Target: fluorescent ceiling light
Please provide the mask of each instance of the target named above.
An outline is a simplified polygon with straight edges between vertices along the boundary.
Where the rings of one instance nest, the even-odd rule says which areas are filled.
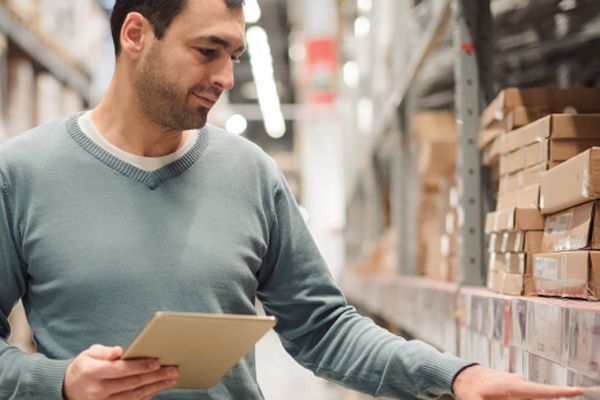
[[[357,6],[360,11],[364,13],[368,13],[372,8],[372,0],[358,0],[357,2]]]
[[[257,23],[261,16],[261,10],[257,0],[245,0],[244,10],[245,18],[246,23],[252,24]]]
[[[343,67],[343,78],[346,85],[351,88],[357,88],[360,81],[360,72],[358,64],[354,61],[350,61],[345,63]]]
[[[249,28],[246,35],[247,40],[251,66],[256,86],[259,104],[263,117],[265,128],[269,136],[275,138],[279,138],[284,135],[286,130],[285,123],[281,109],[280,101],[274,77],[273,61],[267,35],[264,29],[257,26]]]
[[[369,34],[370,30],[370,22],[368,18],[364,16],[361,16],[356,19],[354,24],[355,36],[360,38],[365,37]]]

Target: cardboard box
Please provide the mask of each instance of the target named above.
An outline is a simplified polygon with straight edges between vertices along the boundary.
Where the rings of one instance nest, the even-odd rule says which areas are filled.
[[[439,186],[440,182],[451,178],[455,175],[456,169],[456,153],[457,151],[455,139],[447,139],[445,140],[439,140],[423,143],[419,145],[417,165],[417,169],[421,184],[426,186],[435,187]]]
[[[566,140],[597,140],[600,136],[600,114],[583,114],[579,115],[559,114],[553,114],[506,134],[503,141],[502,153],[504,154],[512,152],[528,146],[542,142],[548,139],[559,141]],[[600,108],[600,104],[596,106]]]
[[[526,348],[527,311],[528,305],[530,302],[522,298],[520,299],[513,299],[511,303],[511,318],[510,327],[511,331],[510,336],[510,345],[519,348]]]
[[[501,271],[506,273],[519,274],[524,274],[526,270],[527,257],[527,253],[491,253],[490,255],[489,270],[492,271],[492,270]]]
[[[573,370],[590,378],[600,380],[600,309],[591,306],[587,304],[582,305],[574,304],[566,309],[568,309],[567,333],[565,343],[566,361],[566,365]]]
[[[563,139],[559,140],[549,139],[523,147],[513,152],[501,155],[500,158],[500,175],[509,174],[539,164],[550,163],[555,166],[595,146],[600,146],[600,137],[597,139]]]
[[[526,332],[526,350],[531,353],[547,359],[557,363],[562,363],[563,336],[564,308],[555,302],[537,301],[530,301],[527,307]]]
[[[499,137],[504,134],[504,129],[498,128],[490,128],[486,129],[481,129],[479,136],[479,145],[480,151],[489,146],[493,141]]]
[[[503,294],[518,296],[523,293],[524,279],[524,275],[521,273],[510,273],[502,270],[490,269],[488,272],[487,288],[492,291]]]
[[[567,378],[568,370],[559,363],[548,360],[543,357],[540,357],[534,354],[528,354],[528,379],[534,382],[551,385],[566,386],[567,384]]]
[[[540,185],[536,184],[527,187],[523,187],[511,192],[498,193],[497,204],[496,210],[504,210],[516,207],[521,208],[528,208],[537,209],[539,206],[539,201]]]
[[[542,174],[540,200],[540,207],[543,214],[549,214],[564,210],[571,207],[600,197],[600,148],[595,147],[584,152]]]
[[[421,112],[417,113],[411,118],[412,124],[411,129],[417,136],[419,143],[441,140],[451,139],[456,137],[456,118],[454,113],[441,111],[435,111],[431,112]]]
[[[585,112],[596,112],[600,104],[600,90],[593,88],[556,88],[544,87],[542,88],[508,88],[501,91],[497,97],[486,107],[481,116],[481,127],[487,127],[498,125],[505,127],[510,125],[505,120],[511,111],[520,106],[527,109],[537,109],[541,108],[545,110],[554,112],[575,111],[580,113]],[[513,122],[519,120],[513,116]],[[511,123],[515,126],[515,122]]]
[[[548,170],[548,163],[544,163],[540,164],[537,164],[515,172],[501,176],[499,180],[499,193],[511,192],[527,186],[529,186],[541,183],[541,179],[542,173]]]
[[[507,113],[503,121],[503,125],[507,132],[529,124],[557,111],[549,107],[540,106],[538,107],[534,107],[516,106]],[[564,109],[558,111],[569,111]]]
[[[547,215],[542,245],[542,252],[562,251],[588,249],[592,249],[596,250],[600,249],[600,201],[585,203],[555,214]]]
[[[488,245],[488,252],[492,253],[497,252],[502,252],[502,234],[500,233],[495,232],[490,234]]]
[[[518,231],[543,230],[544,224],[544,218],[540,213],[538,209],[530,208],[509,208],[511,209],[497,211],[489,213],[486,216],[485,233],[508,231]]]
[[[539,295],[596,300],[600,298],[600,252],[588,251],[574,251],[572,252],[542,253],[533,255],[532,269],[527,271],[527,276],[525,284],[525,295]]]
[[[483,165],[490,166],[499,164],[501,154],[502,142],[502,136],[495,138],[492,142],[482,149],[481,159]]]
[[[502,236],[501,252],[509,252],[520,253],[522,252],[531,254],[541,252],[541,245],[544,231],[514,231],[512,232],[504,232]]]

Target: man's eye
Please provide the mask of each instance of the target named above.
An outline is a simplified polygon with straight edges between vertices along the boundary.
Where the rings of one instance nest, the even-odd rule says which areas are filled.
[[[197,50],[204,56],[208,58],[211,58],[216,56],[218,52],[216,49],[210,49],[202,48]]]
[[[240,58],[236,56],[232,56],[231,58],[234,64],[238,64],[242,61],[241,60]]]

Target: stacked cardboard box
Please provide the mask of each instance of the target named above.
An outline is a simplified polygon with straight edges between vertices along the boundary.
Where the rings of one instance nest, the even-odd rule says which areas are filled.
[[[534,252],[539,252],[544,224],[544,219],[536,208],[522,208],[514,207],[505,210],[501,210],[488,214],[486,219],[485,232],[490,235],[489,248],[488,288],[496,292],[514,295],[522,295],[523,287],[523,279]]]
[[[547,215],[542,245],[542,253],[534,256],[532,268],[526,280],[526,293],[531,294],[570,297],[594,300],[600,299],[600,247],[600,158],[600,147],[595,147],[542,174],[540,203],[542,212]],[[600,125],[596,125],[596,132],[600,137]]]
[[[488,166],[492,169],[492,177],[498,177],[500,173],[498,170],[501,156],[504,151],[504,135],[509,132],[533,122],[551,113],[591,113],[600,112],[600,92],[592,88],[575,88],[571,89],[553,88],[506,88],[498,95],[483,112],[481,118],[481,128],[479,141],[482,157],[482,164]]]
[[[418,264],[424,267],[424,274],[433,279],[447,281],[456,281],[458,260],[457,251],[457,221],[458,197],[456,188],[454,184],[456,168],[456,124],[454,114],[446,112],[429,112],[418,114],[414,117],[412,128],[418,140],[417,172],[419,183],[419,191],[417,223],[420,238]]]
[[[466,359],[479,362],[495,369],[520,374],[532,381],[549,384],[587,387],[600,385],[600,367],[598,363],[600,347],[600,313],[596,304],[583,302],[536,298],[512,297],[486,293],[476,288],[463,288],[459,296],[460,317],[459,324],[459,355]]]
[[[522,293],[525,273],[532,270],[532,255],[541,251],[541,241],[544,222],[539,210],[541,174],[592,146],[600,145],[600,139],[596,127],[600,122],[600,115],[588,114],[548,114],[562,111],[577,112],[600,111],[600,90],[587,88],[568,89],[546,88],[518,89],[512,88],[503,91],[488,107],[482,115],[482,127],[486,127],[487,131],[482,131],[481,142],[491,128],[499,131],[495,146],[497,153],[499,182],[496,212],[490,213],[487,218],[486,232],[490,234],[488,288],[501,293],[517,295]]]

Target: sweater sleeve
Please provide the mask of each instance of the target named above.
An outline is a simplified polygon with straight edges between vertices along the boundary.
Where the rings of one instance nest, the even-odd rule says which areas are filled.
[[[294,199],[282,178],[274,193],[274,214],[271,226],[269,248],[259,275],[258,295],[267,313],[278,317],[276,329],[287,352],[298,362],[318,375],[353,389],[375,396],[385,396],[402,399],[433,399],[445,394],[451,394],[452,381],[461,370],[472,364],[446,353],[442,353],[421,341],[408,341],[379,327],[371,320],[358,314],[354,308],[348,305],[333,279],[306,227]]]
[[[26,265],[23,261],[19,247],[19,236],[11,218],[9,188],[0,180],[1,195],[0,200],[0,398],[25,400],[30,399],[40,399],[57,400],[62,399],[62,386],[67,365],[71,361],[63,360],[52,360],[39,353],[29,354],[23,352],[17,348],[8,345],[7,341],[10,331],[8,316],[16,302],[26,293],[27,283]]]

